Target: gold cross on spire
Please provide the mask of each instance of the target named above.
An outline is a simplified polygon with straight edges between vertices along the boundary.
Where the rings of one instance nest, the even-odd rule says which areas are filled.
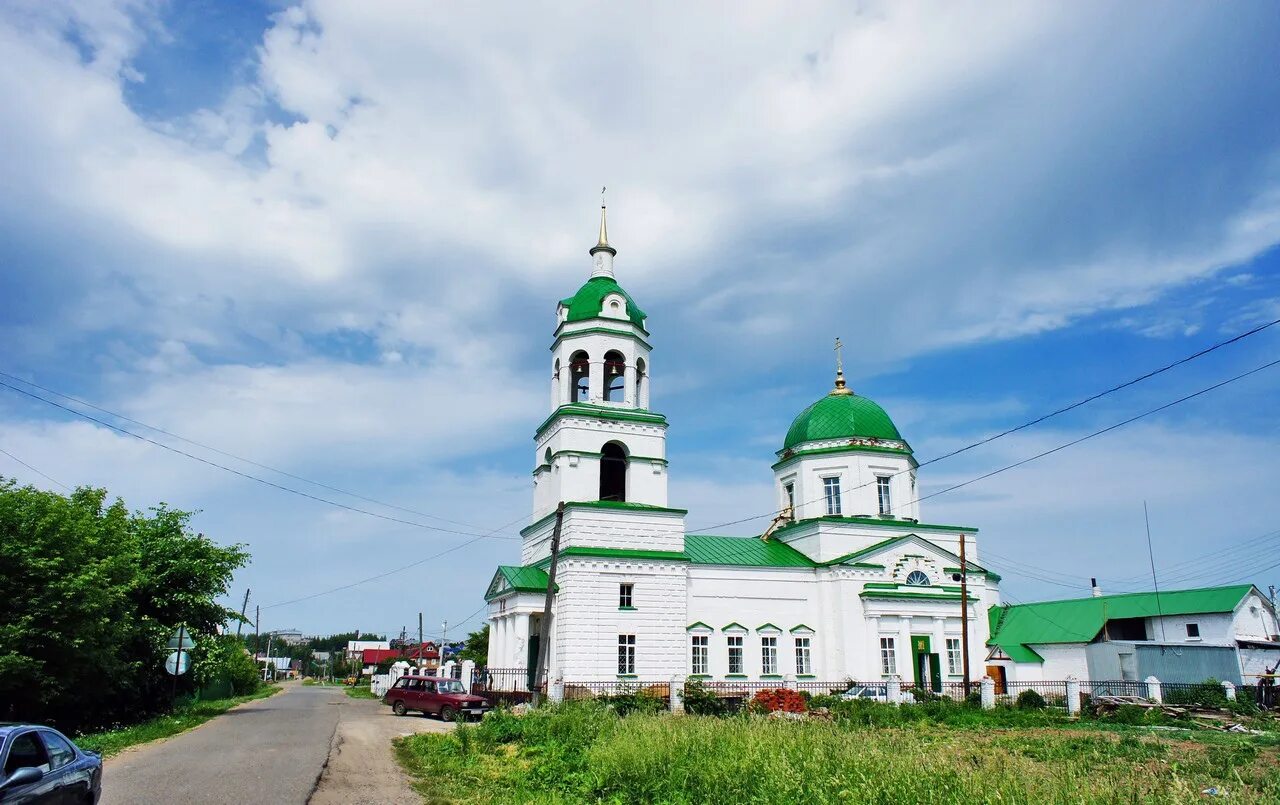
[[[846,386],[843,370],[842,355],[843,343],[838,336],[835,340],[834,350],[836,354],[836,372],[835,387],[831,394],[849,395],[853,393]]]

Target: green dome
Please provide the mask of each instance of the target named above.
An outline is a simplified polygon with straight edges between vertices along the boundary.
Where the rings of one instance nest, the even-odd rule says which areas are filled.
[[[802,443],[811,441],[862,438],[903,441],[898,430],[886,412],[875,401],[850,393],[839,393],[833,392],[814,403],[798,415],[787,432],[783,449],[790,449]]]
[[[566,321],[571,322],[601,317],[604,299],[611,293],[617,293],[625,299],[628,318],[636,325],[643,328],[645,314],[612,277],[592,277],[573,296],[560,301],[568,308]]]

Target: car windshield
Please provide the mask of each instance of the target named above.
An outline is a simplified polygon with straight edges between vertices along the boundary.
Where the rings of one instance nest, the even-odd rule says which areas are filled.
[[[443,693],[463,693],[464,691],[460,681],[454,680],[443,680],[438,682],[438,692]]]

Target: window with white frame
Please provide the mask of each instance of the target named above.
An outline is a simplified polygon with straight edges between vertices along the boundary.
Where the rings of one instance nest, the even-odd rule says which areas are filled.
[[[1200,631],[1198,623],[1186,623],[1186,631],[1188,639],[1199,639],[1200,635]]]
[[[634,585],[631,583],[623,583],[619,585],[619,608],[633,608],[633,589]]]
[[[948,673],[952,675],[958,675],[962,673],[962,660],[961,639],[957,638],[947,638],[945,639],[948,668]]]
[[[741,634],[733,634],[727,636],[728,653],[728,673],[736,675],[743,673],[743,653],[744,639]]]
[[[894,675],[896,671],[895,639],[891,637],[880,637],[880,649],[882,670],[882,674],[886,676]]]
[[[823,478],[824,491],[826,502],[826,515],[838,515],[842,514],[840,484],[840,478],[837,476]]]
[[[691,673],[698,675],[706,675],[708,671],[709,635],[691,635]]]
[[[878,476],[876,480],[879,508],[880,515],[890,514],[892,509],[890,494],[890,477],[886,476]]]
[[[811,643],[811,638],[807,636],[796,636],[795,644],[796,674],[801,675],[812,674]]]
[[[762,674],[767,675],[773,675],[778,673],[777,654],[777,636],[762,636],[761,641]]]
[[[618,636],[618,675],[632,675],[636,673],[636,636],[623,634]]]

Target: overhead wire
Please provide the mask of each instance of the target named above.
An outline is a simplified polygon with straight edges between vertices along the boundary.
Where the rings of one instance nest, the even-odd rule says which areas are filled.
[[[0,452],[22,466],[67,491],[72,491],[71,487],[55,479],[13,454],[0,447]]]

